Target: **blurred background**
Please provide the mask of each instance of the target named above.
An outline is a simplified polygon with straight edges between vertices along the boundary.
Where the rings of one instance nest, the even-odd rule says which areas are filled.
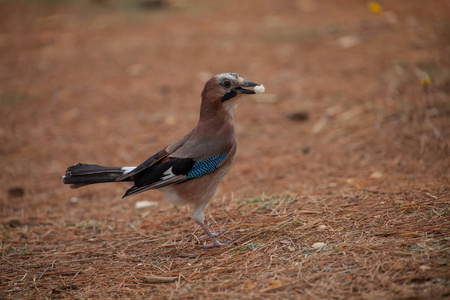
[[[0,2],[0,157],[2,169],[0,177],[0,216],[4,221],[13,218],[23,222],[42,220],[74,221],[96,214],[109,216],[130,210],[129,205],[140,199],[161,200],[160,192],[150,192],[121,201],[127,184],[91,186],[74,192],[60,182],[67,166],[80,162],[114,166],[137,165],[196,126],[203,84],[213,75],[224,72],[238,72],[248,80],[266,85],[266,92],[263,96],[242,97],[235,113],[240,144],[235,164],[220,190],[217,198],[232,200],[264,194],[323,195],[366,189],[394,191],[415,188],[448,188],[449,179],[450,77],[450,1],[436,0],[426,4],[422,1],[324,1],[302,0],[281,1],[139,0],[125,1],[109,0],[59,1],[5,0]],[[74,206],[74,202],[85,201],[85,206]]]

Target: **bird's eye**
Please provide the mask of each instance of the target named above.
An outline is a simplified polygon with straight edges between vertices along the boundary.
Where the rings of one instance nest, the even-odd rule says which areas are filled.
[[[228,80],[226,80],[223,82],[223,86],[226,88],[230,88],[231,86],[231,82]]]

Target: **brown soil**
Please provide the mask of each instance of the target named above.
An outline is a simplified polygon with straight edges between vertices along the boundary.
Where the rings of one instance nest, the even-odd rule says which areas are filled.
[[[96,298],[125,297],[214,299],[218,298],[387,299],[434,299],[450,297],[450,148],[450,1],[382,1],[382,13],[371,12],[365,1],[205,1],[173,0],[155,8],[150,1],[96,1],[1,1],[0,6],[0,209],[1,227],[0,298]],[[202,232],[192,219],[190,207],[171,207],[156,190],[121,200],[127,184],[101,185],[72,190],[60,182],[66,167],[77,162],[122,166],[135,165],[189,131],[196,124],[201,90],[209,76],[223,72],[238,72],[247,79],[266,85],[266,95],[241,98],[236,114],[240,144],[235,164],[206,213],[208,223],[214,230],[228,230],[221,239],[237,239],[227,247],[205,251],[198,239]],[[133,203],[143,200],[159,201],[158,208],[136,213]],[[326,243],[322,248],[312,247],[317,242]]]

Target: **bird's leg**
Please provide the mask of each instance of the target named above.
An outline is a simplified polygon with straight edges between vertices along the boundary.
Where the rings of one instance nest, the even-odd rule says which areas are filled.
[[[213,236],[217,238],[219,236],[226,232],[228,230],[223,230],[219,231],[210,233],[213,235]],[[199,237],[198,238],[199,241],[202,241],[209,238],[209,236],[205,234],[206,235],[203,235]]]
[[[193,216],[196,221],[202,228],[205,231],[206,235],[212,242],[211,244],[205,245],[205,249],[206,249],[214,247],[222,247],[234,241],[230,241],[223,243],[222,243],[216,239],[216,235],[217,236],[223,233],[224,232],[211,233],[211,232],[205,224],[204,221],[205,217],[204,216],[203,209],[204,211],[204,206],[199,206],[194,209],[194,214]]]
[[[211,233],[207,226],[202,222],[197,221],[197,222],[202,228],[205,232],[208,238],[209,237],[213,243],[205,245],[205,249],[207,249],[215,247],[221,247],[227,245],[233,241],[228,241],[224,243],[221,242],[216,239],[216,235],[217,236],[224,232],[212,233]]]

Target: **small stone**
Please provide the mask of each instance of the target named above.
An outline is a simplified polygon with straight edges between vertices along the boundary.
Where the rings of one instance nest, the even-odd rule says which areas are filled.
[[[19,220],[15,219],[13,219],[9,220],[6,224],[8,226],[12,228],[15,228],[21,226],[21,222]]]
[[[379,179],[383,177],[383,174],[381,172],[377,171],[373,172],[370,176],[370,178],[375,179]]]
[[[303,154],[309,154],[312,150],[312,149],[311,145],[307,144],[308,145],[303,146],[302,151]]]
[[[150,201],[138,201],[137,203],[136,201],[135,208],[137,210],[143,210],[157,207],[159,205],[158,202]]]
[[[8,196],[12,198],[20,198],[24,196],[24,188],[20,187],[12,187],[8,189]]]
[[[326,243],[321,242],[317,242],[313,244],[312,247],[314,249],[321,249],[325,247],[326,245]]]
[[[428,265],[421,265],[419,268],[423,271],[429,270],[432,268]]]
[[[327,228],[327,226],[322,224],[323,225],[319,225],[318,228],[319,231],[325,231]]]
[[[309,118],[309,113],[306,111],[292,111],[294,112],[289,112],[285,114],[285,117],[290,120],[295,121],[307,121]]]
[[[340,38],[337,40],[337,44],[343,49],[345,49],[353,47],[361,43],[360,39],[358,36],[352,35],[347,35],[349,36],[344,36]]]

